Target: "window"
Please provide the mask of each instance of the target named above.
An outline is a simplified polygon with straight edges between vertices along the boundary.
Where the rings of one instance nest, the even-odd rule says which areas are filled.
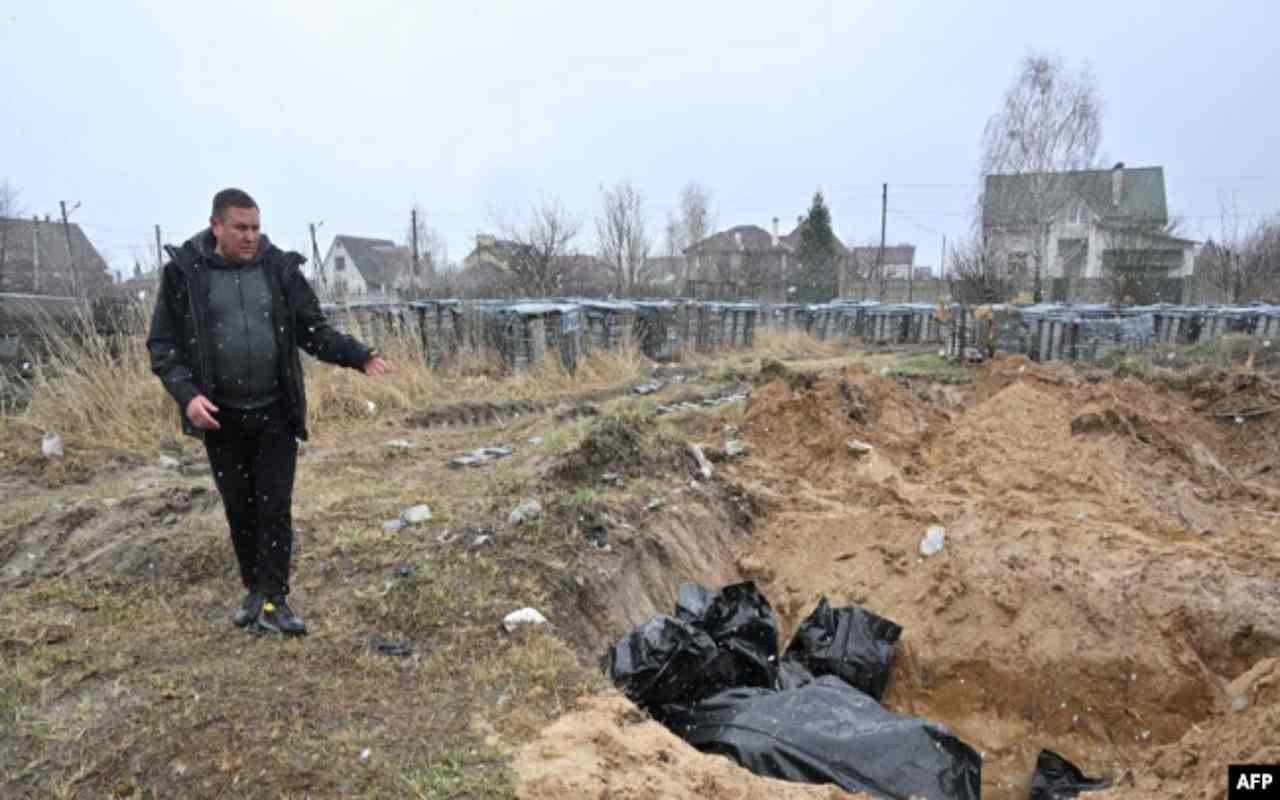
[[[335,272],[343,272],[345,269],[345,265],[346,265],[344,256],[339,255],[335,257]]]
[[[1088,254],[1088,240],[1083,238],[1060,238],[1057,244],[1059,260],[1061,264],[1061,273],[1064,278],[1079,278],[1084,277]]]

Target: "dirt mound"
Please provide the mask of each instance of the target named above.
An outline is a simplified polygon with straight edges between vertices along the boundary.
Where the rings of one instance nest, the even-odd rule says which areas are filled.
[[[984,797],[1023,797],[1039,747],[1055,748],[1090,772],[1121,775],[1161,745],[1171,745],[1203,728],[1228,701],[1227,686],[1264,658],[1280,655],[1280,598],[1272,589],[1280,568],[1276,489],[1244,478],[1243,459],[1276,454],[1270,413],[1226,423],[1212,414],[1230,403],[1258,404],[1270,383],[1247,377],[1180,388],[1132,378],[1091,381],[1067,369],[1015,358],[995,360],[975,370],[961,407],[934,408],[888,379],[853,370],[798,391],[780,380],[757,389],[743,424],[757,455],[740,465],[734,477],[770,497],[770,514],[744,548],[739,563],[774,600],[787,626],[794,626],[822,592],[837,602],[856,602],[905,626],[901,655],[886,702],[893,709],[937,719],[987,755]],[[944,552],[924,559],[918,547],[928,525],[946,527]],[[866,408],[865,421],[850,419],[850,392],[840,391],[842,378]],[[851,437],[874,445],[873,453],[855,456],[844,444]]]
[[[755,378],[755,383],[769,383],[775,381],[781,381],[788,385],[793,391],[812,389],[817,377],[812,373],[792,370],[779,361],[775,360],[766,360],[762,364],[758,374]]]
[[[645,474],[677,475],[690,472],[694,465],[684,443],[656,432],[650,423],[638,417],[605,416],[595,423],[577,446],[559,458],[549,471],[550,477],[565,482],[579,484],[596,484],[607,472],[630,476]]]
[[[570,797],[600,797],[633,799],[691,797],[714,799],[797,800],[804,798],[867,798],[832,787],[798,784],[756,777],[724,757],[701,754],[658,723],[644,717],[621,695],[610,693],[582,700],[578,707],[558,720],[519,753],[513,765],[520,777],[516,795],[524,800],[559,800]]]
[[[747,440],[772,463],[785,467],[788,473],[823,480],[855,470],[865,461],[849,448],[850,439],[873,445],[875,449],[912,451],[932,423],[946,420],[946,413],[928,405],[894,381],[859,367],[848,367],[837,374],[806,383],[777,378],[754,391],[746,406],[742,431]]]

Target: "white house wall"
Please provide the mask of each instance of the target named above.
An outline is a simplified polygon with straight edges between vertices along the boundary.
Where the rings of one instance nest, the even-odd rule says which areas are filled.
[[[335,281],[346,281],[346,296],[355,296],[367,294],[367,285],[351,256],[336,238],[331,244],[323,260],[323,267],[328,286],[323,292],[315,275],[308,275],[316,291],[330,298],[336,296],[335,287]],[[345,269],[340,273],[335,271],[336,261],[337,256],[343,256],[345,260]]]

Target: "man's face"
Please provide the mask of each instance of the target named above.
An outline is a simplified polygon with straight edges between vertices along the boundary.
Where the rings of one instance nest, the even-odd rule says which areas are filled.
[[[222,213],[221,218],[216,214],[211,217],[211,227],[218,246],[218,252],[228,261],[242,263],[251,261],[256,254],[260,232],[260,216],[258,208],[245,208],[229,206]]]

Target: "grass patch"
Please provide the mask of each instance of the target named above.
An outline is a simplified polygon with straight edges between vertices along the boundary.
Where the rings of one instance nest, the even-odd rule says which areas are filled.
[[[929,353],[908,357],[888,367],[885,374],[895,377],[923,379],[943,383],[961,384],[970,382],[971,378],[963,366],[935,353]]]
[[[1121,349],[1116,349],[1107,353],[1096,362],[1097,367],[1111,372],[1118,378],[1130,377],[1145,379],[1151,374],[1152,365],[1144,355]]]
[[[453,751],[444,753],[426,765],[406,772],[402,778],[412,797],[422,800],[439,800],[464,797],[485,800],[492,798],[508,798],[514,796],[514,776],[494,755],[473,751]]]

